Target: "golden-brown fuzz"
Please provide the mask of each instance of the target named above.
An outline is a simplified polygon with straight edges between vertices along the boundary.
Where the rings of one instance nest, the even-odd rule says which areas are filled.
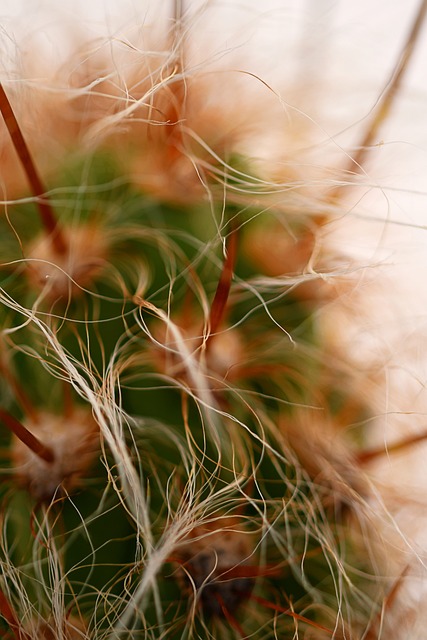
[[[87,638],[86,629],[82,621],[74,617],[68,617],[65,622],[60,634],[58,632],[57,627],[52,620],[52,622],[42,622],[37,629],[37,640],[59,640],[60,637],[63,640],[82,640]],[[36,636],[31,636],[31,640],[36,640]]]
[[[317,218],[313,216],[310,220],[290,221],[288,228],[278,221],[265,222],[254,226],[245,233],[242,248],[245,255],[259,270],[261,274],[270,278],[293,278],[298,284],[292,288],[292,296],[313,306],[323,302],[328,302],[336,299],[341,295],[347,293],[348,287],[344,276],[340,277],[335,273],[333,277],[323,277],[330,272],[334,273],[338,261],[344,262],[342,256],[334,254],[329,247],[325,230],[330,221],[326,216]]]
[[[241,519],[231,516],[224,516],[206,524],[195,527],[184,542],[180,546],[174,557],[179,565],[178,579],[185,591],[196,598],[198,605],[205,616],[227,617],[228,614],[233,614],[243,602],[249,598],[254,587],[255,579],[253,567],[256,563],[251,536],[242,526]]]
[[[369,493],[369,487],[368,482],[357,462],[357,455],[343,435],[342,429],[335,427],[332,419],[322,415],[320,411],[301,411],[297,418],[287,419],[282,419],[279,425],[280,430],[289,444],[290,448],[296,455],[301,466],[312,482],[325,507],[332,507],[335,512],[342,509],[347,510],[357,506]]]
[[[136,186],[162,200],[176,203],[199,202],[205,199],[207,187],[211,191],[218,180],[220,198],[223,194],[223,181],[227,182],[230,169],[226,164],[232,154],[246,155],[248,143],[255,135],[262,137],[269,128],[270,121],[282,112],[279,103],[266,92],[274,111],[259,106],[259,81],[246,74],[228,70],[219,63],[215,73],[211,65],[205,72],[199,59],[204,59],[203,45],[192,56],[192,67],[181,69],[180,52],[171,50],[170,36],[162,30],[146,33],[141,29],[137,36],[132,35],[126,47],[119,39],[110,42],[112,60],[104,48],[97,51],[93,49],[76,51],[63,75],[69,79],[70,97],[65,113],[63,128],[75,137],[77,132],[69,123],[78,123],[78,135],[81,148],[105,148],[112,153],[124,172]]]
[[[188,323],[184,318],[176,318],[176,322],[183,342],[179,345],[177,340],[164,325],[158,326],[154,329],[154,336],[158,342],[153,349],[153,360],[159,370],[169,376],[176,378],[187,379],[189,361],[184,355],[183,350],[200,363],[200,371],[211,379],[212,383],[226,379],[230,373],[245,361],[245,347],[239,330],[226,327],[221,327],[216,334],[209,337],[207,342],[203,335],[203,321]]]
[[[256,225],[246,234],[243,248],[245,253],[261,270],[263,274],[272,277],[276,277],[284,275],[300,275],[305,272],[314,254],[316,241],[314,223],[310,224],[313,228],[305,228],[299,223],[300,228],[292,229],[291,224],[287,231],[277,220],[266,224],[264,220],[262,225]]]
[[[66,244],[66,252],[60,253],[56,248],[52,236],[43,235],[39,237],[32,243],[27,252],[28,264],[27,272],[30,283],[37,290],[43,289],[48,298],[53,301],[60,299],[64,300],[81,293],[84,288],[90,288],[95,278],[105,265],[108,253],[108,242],[105,231],[100,226],[93,224],[85,224],[78,226],[61,228]]]
[[[53,453],[54,459],[52,463],[47,462],[33,452],[18,438],[14,437],[12,443],[12,457],[15,475],[20,485],[24,486],[36,500],[50,502],[55,496],[59,497],[67,494],[76,488],[87,473],[96,456],[99,439],[98,428],[90,412],[83,409],[74,409],[69,418],[49,413],[40,413],[37,423],[27,422],[26,427],[44,444],[50,448]]]

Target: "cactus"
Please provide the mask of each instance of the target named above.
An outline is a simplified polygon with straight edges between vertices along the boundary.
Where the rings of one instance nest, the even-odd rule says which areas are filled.
[[[348,346],[357,308],[377,285],[361,260],[357,261],[336,238],[353,222],[349,194],[367,189],[368,155],[395,102],[419,35],[427,5],[423,1],[391,79],[367,117],[353,129],[359,138],[347,150],[331,138],[331,163],[302,81],[276,86],[238,59],[239,51],[220,50],[203,30],[216,19],[214,2],[195,9],[179,1],[157,7],[159,18],[114,38],[80,47],[56,76],[39,84],[41,58],[26,62],[22,82],[5,75],[0,89],[0,158],[2,175],[0,348],[2,473],[0,636],[11,640],[267,638],[357,639],[402,638],[394,622],[412,619],[400,598],[408,567],[390,561],[394,522],[368,465],[385,451],[371,446],[383,363],[380,357],[362,362]],[[395,442],[396,451],[424,439],[421,435]]]

